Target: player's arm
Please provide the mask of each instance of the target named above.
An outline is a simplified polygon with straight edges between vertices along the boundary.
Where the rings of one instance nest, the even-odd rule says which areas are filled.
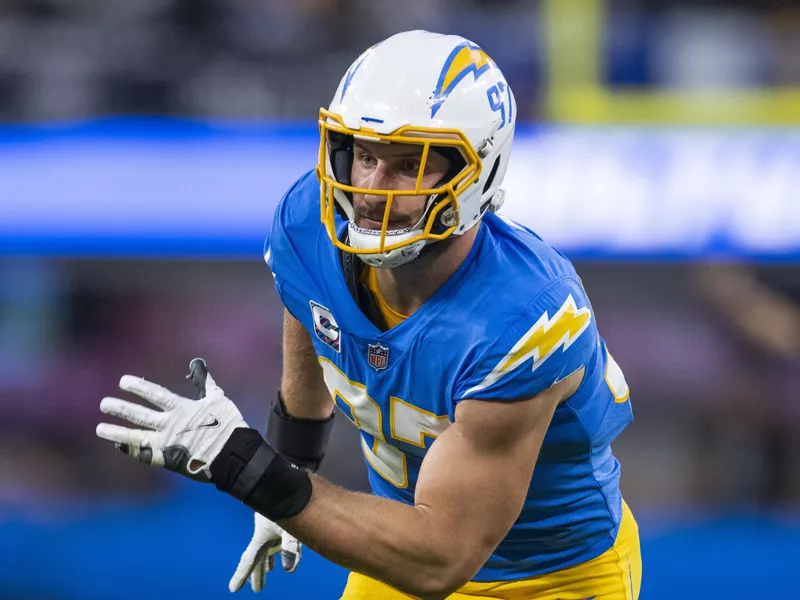
[[[274,400],[268,425],[266,438],[273,448],[284,457],[304,468],[314,472],[319,466],[326,450],[333,423],[334,403],[325,385],[310,335],[300,322],[284,309],[282,391]],[[295,571],[301,556],[301,544],[265,516],[255,513],[255,533],[243,554],[229,585],[231,591],[238,591],[249,578],[253,590],[257,592],[264,588],[267,573],[274,569],[275,555],[280,551],[282,567],[287,571]]]
[[[288,310],[284,309],[283,330],[283,364],[281,385],[283,402],[287,411],[292,417],[306,419],[327,419],[334,410],[334,404],[323,378],[323,374],[318,362],[310,334],[301,323],[290,314]]]
[[[116,443],[118,448],[144,462],[169,469],[199,481],[212,482],[220,490],[233,496],[336,562],[384,581],[407,593],[424,598],[444,598],[474,575],[508,531],[521,509],[543,439],[557,404],[571,395],[582,379],[582,369],[532,398],[511,403],[463,399],[455,411],[455,422],[442,434],[427,453],[417,483],[415,506],[341,490],[289,462],[244,421],[239,411],[209,375],[202,359],[192,360],[191,375],[203,397],[193,402],[149,381],[126,374],[119,387],[148,401],[161,411],[116,398],[103,398],[100,410],[144,428],[139,429],[103,423],[97,426],[97,436]]]
[[[414,506],[343,490],[318,477],[313,477],[313,492],[309,504],[297,516],[279,521],[281,526],[327,558],[345,567],[383,581],[407,593],[424,598],[444,598],[470,580],[485,562],[516,520],[522,507],[541,445],[556,406],[576,390],[583,375],[582,370],[531,399],[514,402],[461,401],[456,410],[455,422],[439,437],[426,456],[418,479]]]
[[[332,428],[334,413],[334,402],[325,384],[310,335],[301,323],[290,314],[288,310],[284,310],[283,349],[283,373],[280,393],[274,400],[268,426],[266,439],[276,451],[301,467],[314,471],[318,468],[325,453]]]

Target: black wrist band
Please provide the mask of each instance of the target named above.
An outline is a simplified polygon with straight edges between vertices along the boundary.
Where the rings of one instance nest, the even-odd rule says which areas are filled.
[[[334,412],[327,419],[309,419],[292,417],[287,411],[280,392],[278,392],[267,426],[267,433],[266,438],[270,445],[280,454],[288,458],[295,464],[303,468],[316,471],[319,467],[324,456],[333,426]]]
[[[212,481],[218,489],[235,497],[254,510],[274,521],[283,518],[294,516],[303,510],[310,500],[312,489],[310,478],[307,472],[295,466],[279,454],[254,429],[236,428],[210,467]]]

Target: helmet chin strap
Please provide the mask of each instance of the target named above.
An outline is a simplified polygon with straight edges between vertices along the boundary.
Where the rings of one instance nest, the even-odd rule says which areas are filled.
[[[419,254],[424,251],[427,245],[425,241],[421,241],[381,254],[357,254],[361,261],[370,266],[378,268],[395,268],[409,263],[418,258]]]
[[[429,260],[434,260],[448,249],[451,244],[455,242],[457,236],[453,235],[443,240],[423,240],[402,248],[397,249],[380,255],[371,254],[358,254],[357,256],[367,265],[379,268],[395,268],[420,259]]]
[[[419,241],[400,248],[379,254],[358,254],[362,261],[370,266],[382,268],[394,268],[408,263],[418,258],[421,254],[426,253],[431,246],[441,246],[433,240],[427,239]],[[438,202],[432,200],[418,221],[409,231],[412,236],[417,234],[423,229],[431,212]],[[351,220],[348,231],[357,235],[368,235],[378,240],[379,236],[354,231],[355,226]],[[449,208],[436,218],[439,223],[444,222],[443,215],[447,214],[452,215],[453,211]],[[441,229],[442,225],[436,224],[433,229],[439,229],[443,231],[447,226]],[[353,235],[349,241],[353,244]]]

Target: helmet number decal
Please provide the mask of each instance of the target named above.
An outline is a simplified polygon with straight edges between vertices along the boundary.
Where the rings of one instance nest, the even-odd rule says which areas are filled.
[[[498,130],[503,128],[507,122],[511,122],[511,106],[510,89],[503,81],[499,81],[497,84],[487,89],[487,96],[491,110],[495,112],[500,112],[501,118],[501,123]],[[507,118],[504,94],[507,90],[509,110]]]

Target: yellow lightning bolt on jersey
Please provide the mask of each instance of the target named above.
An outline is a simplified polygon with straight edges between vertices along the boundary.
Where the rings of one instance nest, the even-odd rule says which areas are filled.
[[[547,311],[538,320],[522,337],[480,384],[469,389],[463,396],[468,397],[470,393],[487,388],[531,358],[533,359],[532,371],[536,370],[559,349],[566,351],[581,335],[590,326],[591,314],[589,307],[578,308],[571,293],[559,310],[550,318]]]

